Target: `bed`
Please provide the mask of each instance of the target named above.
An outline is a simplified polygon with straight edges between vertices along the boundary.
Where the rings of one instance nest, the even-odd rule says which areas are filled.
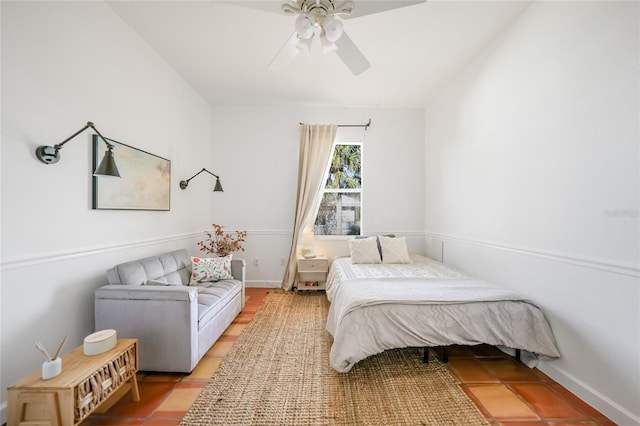
[[[552,359],[560,356],[552,331],[540,308],[536,304],[509,288],[469,276],[460,271],[424,256],[406,254],[405,262],[399,263],[354,263],[352,250],[350,257],[337,257],[332,263],[327,277],[326,292],[330,305],[326,329],[334,337],[330,353],[330,366],[339,372],[347,372],[359,361],[388,349],[408,347],[435,347],[440,346],[490,344],[507,351],[522,351],[524,361],[532,368],[539,359]]]

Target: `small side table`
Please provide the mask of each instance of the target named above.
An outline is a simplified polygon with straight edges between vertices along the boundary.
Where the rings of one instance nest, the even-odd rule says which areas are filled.
[[[297,261],[298,273],[298,283],[295,291],[309,290],[310,291],[325,290],[326,286],[325,287],[328,270],[328,258],[323,256],[319,256],[314,258],[310,258],[298,257]]]
[[[138,350],[137,339],[118,339],[115,347],[103,353],[89,356],[84,355],[83,344],[62,357],[62,371],[60,375],[48,380],[41,380],[41,370],[37,370],[14,385],[8,388],[8,426],[44,425],[57,426],[68,426],[78,424],[119,389],[124,385],[129,386],[133,401],[140,401],[136,375],[138,368]]]

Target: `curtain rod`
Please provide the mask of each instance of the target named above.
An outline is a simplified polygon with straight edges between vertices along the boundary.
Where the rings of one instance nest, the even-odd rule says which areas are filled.
[[[338,124],[337,127],[364,127],[365,131],[367,130],[370,125],[371,125],[372,121],[370,118],[367,123],[363,124]],[[299,124],[301,125],[306,124],[301,122]]]

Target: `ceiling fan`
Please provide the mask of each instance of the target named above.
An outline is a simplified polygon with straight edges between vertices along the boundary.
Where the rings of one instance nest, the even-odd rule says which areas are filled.
[[[268,69],[277,70],[282,70],[301,52],[310,54],[314,39],[319,38],[323,53],[335,52],[354,75],[358,75],[370,68],[370,63],[345,31],[342,19],[348,19],[427,2],[424,0],[286,0],[286,3],[279,3],[279,10],[274,8],[274,2],[256,1],[242,1],[241,5],[269,11],[291,15],[297,15],[293,33],[269,65]]]

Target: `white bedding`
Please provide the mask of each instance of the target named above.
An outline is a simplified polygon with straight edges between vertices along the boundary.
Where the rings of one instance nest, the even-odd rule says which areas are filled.
[[[539,308],[521,295],[503,286],[470,277],[461,272],[426,257],[413,255],[413,264],[352,264],[350,258],[338,258],[333,262],[327,281],[327,296],[331,303],[326,327],[334,339],[330,355],[330,365],[339,372],[347,372],[359,361],[388,349],[406,347],[441,346],[454,344],[473,345],[482,343],[523,350],[531,354],[530,360],[560,357],[550,326]]]
[[[353,264],[349,257],[338,257],[333,263],[327,277],[326,288],[327,299],[331,302],[333,299],[333,295],[341,282],[354,279],[383,278],[453,278],[468,277],[462,272],[454,269],[432,259],[423,256],[411,255],[412,264]]]

